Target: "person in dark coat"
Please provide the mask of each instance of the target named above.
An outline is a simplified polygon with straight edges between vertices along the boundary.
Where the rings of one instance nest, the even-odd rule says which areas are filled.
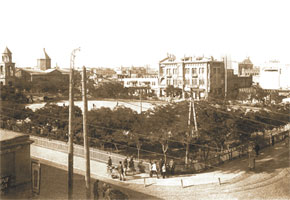
[[[258,143],[256,143],[254,149],[256,153],[256,157],[257,156],[259,155],[260,145],[259,147]]]
[[[119,161],[118,169],[119,175],[120,180],[123,181],[125,180],[124,175],[124,168],[121,161]]]
[[[130,171],[132,171],[133,176],[135,172],[134,160],[133,159],[133,155],[130,159],[129,163],[129,167]]]
[[[157,169],[161,176],[162,176],[162,167],[164,163],[163,157],[161,160],[160,158],[158,165],[158,169]]]
[[[94,183],[94,191],[93,189],[94,194],[94,198],[95,200],[99,199],[99,180],[96,180]]]
[[[161,168],[161,174],[163,178],[164,179],[166,175],[166,165],[164,162]]]
[[[110,156],[109,155],[107,166],[107,171],[108,173],[112,173],[112,160]]]

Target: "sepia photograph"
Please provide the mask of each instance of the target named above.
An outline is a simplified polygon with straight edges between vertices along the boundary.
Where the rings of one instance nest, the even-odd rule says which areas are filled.
[[[290,1],[284,0],[103,0],[0,0],[0,157],[1,199],[18,199],[53,200],[57,199],[142,200],[285,200],[290,199],[290,46]]]

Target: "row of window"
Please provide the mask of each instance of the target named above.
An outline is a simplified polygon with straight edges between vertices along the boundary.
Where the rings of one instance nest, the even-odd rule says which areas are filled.
[[[190,70],[193,75],[200,74],[204,74],[205,72],[205,68],[185,68],[185,74],[190,74]],[[166,71],[166,75],[171,75],[173,74],[174,75],[178,74],[178,69],[174,68],[172,70],[172,74],[171,73],[171,69],[169,68],[167,68]]]
[[[13,76],[14,74],[13,67],[12,66],[8,66],[7,69],[7,76]],[[0,74],[2,75],[3,73],[3,76],[5,72],[4,71],[4,67],[2,64],[0,67]]]
[[[214,67],[213,70],[214,75],[215,74],[219,74],[221,71],[222,70],[218,67]]]
[[[204,68],[186,68],[185,70],[185,74],[190,74],[190,69],[191,71],[191,72],[193,75],[200,74],[204,74],[205,70]]]
[[[193,85],[198,86],[196,85],[203,86],[205,83],[204,79],[199,79],[195,78],[193,79],[185,79],[185,85]],[[173,79],[173,85],[181,85],[182,83],[182,81],[180,80]],[[167,85],[171,85],[172,84],[172,80],[171,79],[167,79]]]
[[[145,85],[149,86],[150,84],[150,82],[143,82],[131,81],[133,82],[128,82],[124,84],[128,86],[129,86],[133,85],[131,86],[138,86],[136,85],[141,86]],[[153,86],[157,85],[156,84],[156,82],[152,81],[151,84]]]

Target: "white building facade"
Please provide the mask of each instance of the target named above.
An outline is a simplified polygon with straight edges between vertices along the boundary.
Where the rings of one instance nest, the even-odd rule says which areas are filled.
[[[259,79],[259,84],[263,89],[274,90],[290,90],[290,65],[280,63],[276,61],[274,62],[270,62],[262,64]]]
[[[160,61],[159,66],[159,89],[158,96],[163,96],[167,87],[171,86],[182,89],[183,93],[192,91],[194,99],[207,99],[210,93],[223,95],[225,86],[225,69],[223,61],[217,61],[212,58],[207,58],[201,57],[197,58],[187,57],[181,59],[181,61],[176,61],[174,55],[169,55],[168,57]]]

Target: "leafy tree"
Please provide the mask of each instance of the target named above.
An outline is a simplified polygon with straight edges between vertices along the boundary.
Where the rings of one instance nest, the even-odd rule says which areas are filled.
[[[128,89],[124,87],[121,83],[117,82],[107,82],[103,83],[98,86],[97,86],[96,90],[95,90],[93,95],[96,97],[100,98],[128,98]]]
[[[27,99],[25,95],[19,90],[12,86],[6,86],[1,85],[0,92],[0,106],[1,120],[0,118],[2,128],[13,129],[17,120],[23,120],[29,117],[30,113],[33,112],[29,109],[26,109],[24,103],[26,103]]]
[[[182,89],[180,88],[176,88],[172,85],[169,85],[165,90],[167,97],[174,97],[178,96],[181,97],[182,93]]]
[[[15,88],[17,88],[21,91],[29,91],[31,90],[33,86],[31,82],[18,78],[16,78],[15,83]]]
[[[263,102],[264,103],[266,95],[267,97],[267,92],[260,87],[258,85],[256,88],[256,94],[255,92],[254,98],[258,100],[259,102]]]
[[[68,106],[59,106],[55,104],[53,104],[47,103],[45,106],[35,111],[30,118],[31,120],[31,126],[35,127],[39,130],[41,135],[55,137],[63,139],[67,138],[68,130],[69,108]],[[79,119],[82,118],[82,112],[80,108],[76,106],[74,106],[74,121],[73,123],[75,127],[76,133],[79,128],[77,127],[80,126],[81,128],[81,124],[79,124]]]
[[[168,147],[169,149],[169,141],[173,136],[174,126],[177,119],[177,115],[176,117],[175,112],[174,106],[170,105],[172,104],[166,104],[168,105],[164,105],[156,107],[153,110],[149,111],[149,116],[150,114],[149,120],[148,118],[150,125],[149,134],[148,134],[151,141],[157,142],[161,144],[164,159],[166,162]]]

